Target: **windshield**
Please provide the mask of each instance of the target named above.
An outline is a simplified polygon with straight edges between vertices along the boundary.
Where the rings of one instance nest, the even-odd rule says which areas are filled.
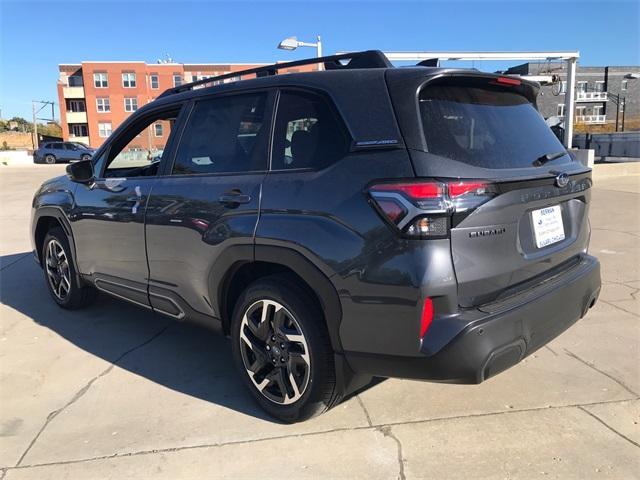
[[[494,169],[531,167],[538,158],[566,151],[533,105],[522,95],[488,83],[478,87],[477,83],[471,86],[452,84],[428,86],[421,91],[419,98],[420,111],[428,152],[475,166]],[[544,163],[550,165],[572,161],[568,155],[562,155]]]

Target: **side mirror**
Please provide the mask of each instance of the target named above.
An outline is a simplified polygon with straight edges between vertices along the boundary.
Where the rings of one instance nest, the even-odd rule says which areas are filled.
[[[91,160],[82,160],[74,163],[71,163],[66,167],[66,171],[69,178],[73,181],[79,183],[91,183],[94,179],[93,165]]]

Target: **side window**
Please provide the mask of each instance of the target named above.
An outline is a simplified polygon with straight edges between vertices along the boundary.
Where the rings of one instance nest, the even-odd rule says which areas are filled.
[[[305,92],[286,91],[281,93],[276,120],[273,143],[272,170],[308,168],[321,169],[339,160],[347,153],[349,144],[343,124],[324,98],[316,94]]]
[[[266,93],[251,94],[222,97],[198,102],[194,107],[180,141],[172,173],[176,175],[183,174],[232,173],[267,170],[267,157],[266,146],[269,133],[265,120]]]
[[[143,121],[133,126],[113,141],[110,147],[103,175],[105,178],[118,177],[152,176],[157,175],[160,163],[163,155],[167,140],[180,110],[177,106],[176,108],[148,117]],[[162,138],[154,135],[154,125],[162,124],[165,134]]]
[[[51,148],[60,150],[63,149],[63,144],[61,143],[54,143]]]

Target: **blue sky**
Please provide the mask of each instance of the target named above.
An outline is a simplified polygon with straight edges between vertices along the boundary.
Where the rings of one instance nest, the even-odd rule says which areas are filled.
[[[4,119],[17,115],[29,118],[32,99],[57,101],[56,85],[58,63],[74,63],[86,60],[141,60],[152,62],[168,53],[178,62],[262,62],[300,58],[313,55],[315,51],[305,48],[292,52],[276,50],[277,43],[286,36],[296,35],[302,40],[312,41],[317,33],[322,35],[325,54],[363,49],[402,50],[580,50],[582,65],[631,65],[640,63],[639,1],[596,1],[566,2],[559,0],[531,2],[524,1],[498,2],[475,1],[417,2],[360,1],[356,2],[269,2],[160,1],[140,2],[115,1],[41,2],[0,0],[0,107]],[[477,68],[494,69],[499,66],[476,63]]]

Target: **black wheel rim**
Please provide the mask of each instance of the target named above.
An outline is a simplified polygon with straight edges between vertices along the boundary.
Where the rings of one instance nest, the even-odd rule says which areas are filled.
[[[59,300],[64,301],[68,296],[71,289],[69,264],[67,256],[61,244],[56,239],[51,239],[47,245],[45,259],[45,265],[48,281],[52,291]]]
[[[309,384],[310,370],[310,361],[309,348],[303,332],[299,324],[292,314],[280,303],[270,300],[260,300],[248,307],[242,319],[240,329],[240,351],[245,369],[254,386],[264,397],[277,404],[286,405],[294,403],[303,396]]]

